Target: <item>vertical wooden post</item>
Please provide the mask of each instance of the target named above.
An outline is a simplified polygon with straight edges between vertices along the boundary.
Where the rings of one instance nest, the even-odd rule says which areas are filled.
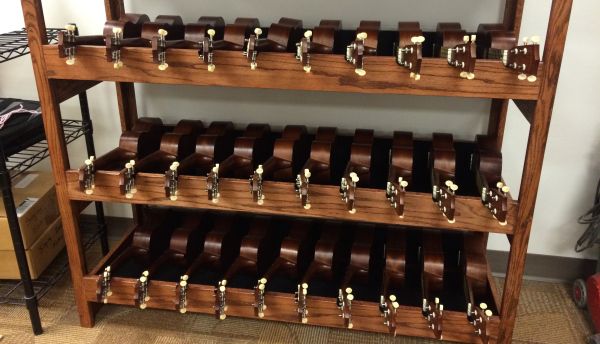
[[[509,100],[493,99],[491,105],[488,127],[488,135],[496,139],[496,147],[499,151],[502,146],[505,126]],[[503,22],[508,31],[514,31],[518,37],[520,30],[524,5],[524,0],[506,0],[505,10]]]
[[[116,82],[117,97],[122,131],[130,130],[133,126],[138,118],[134,84],[132,83],[126,83]],[[125,14],[125,10],[123,0],[105,0],[105,7],[107,20],[116,20]]]
[[[41,46],[47,43],[46,30],[41,0],[21,0],[23,13],[28,35],[29,43],[36,82],[43,115],[44,126],[50,154],[52,158],[51,163],[54,176],[59,207],[67,250],[75,297],[81,325],[88,327],[92,327],[94,322],[91,302],[87,302],[84,296],[83,285],[83,275],[87,272],[77,219],[78,215],[75,210],[74,203],[70,201],[68,196],[65,170],[70,167],[62,125],[59,105],[56,99],[52,84],[46,76],[46,67]]]
[[[539,97],[531,124],[519,198],[519,205],[515,227],[515,233],[512,237],[512,241],[502,301],[501,318],[498,343],[509,343],[512,337],[524,270],[527,250],[533,216],[549,128],[567,33],[572,5],[572,0],[553,0],[546,39],[544,55],[544,76],[542,80]]]

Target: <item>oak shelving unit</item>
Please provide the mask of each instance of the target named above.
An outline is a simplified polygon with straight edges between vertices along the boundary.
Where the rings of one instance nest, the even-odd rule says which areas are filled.
[[[68,67],[58,55],[58,49],[47,42],[41,0],[22,0],[36,78],[52,160],[80,321],[82,326],[93,327],[97,300],[95,293],[102,263],[90,271],[85,265],[76,213],[91,201],[100,201],[224,210],[235,212],[249,211],[280,215],[351,220],[453,230],[464,230],[507,234],[511,247],[502,298],[497,305],[499,316],[494,316],[490,325],[492,342],[509,343],[512,338],[535,202],[573,0],[553,0],[542,63],[537,81],[532,83],[520,81],[498,61],[477,60],[476,80],[458,79],[455,72],[443,59],[423,59],[422,79],[417,83],[389,57],[368,57],[368,75],[362,78],[355,75],[351,66],[338,56],[319,55],[311,58],[313,73],[306,75],[290,53],[260,53],[261,67],[252,72],[237,52],[214,52],[219,62],[216,73],[208,73],[193,50],[169,50],[169,70],[158,71],[147,48],[123,48],[122,59],[128,63],[122,70],[116,70],[106,61],[104,47],[82,46],[77,49],[77,65]],[[158,175],[140,174],[136,181],[139,191],[133,199],[127,200],[110,187],[110,175],[98,176],[94,195],[86,195],[79,190],[76,170],[71,169],[60,122],[59,103],[103,81],[115,81],[122,131],[130,129],[138,117],[133,86],[135,82],[179,85],[220,86],[362,93],[378,93],[462,97],[491,99],[490,120],[487,134],[495,138],[496,147],[501,148],[509,99],[513,100],[531,125],[520,191],[517,199],[510,202],[508,226],[500,226],[492,220],[475,198],[457,197],[457,223],[453,225],[444,220],[424,194],[407,194],[407,217],[403,220],[385,218],[384,211],[375,206],[370,210],[351,215],[332,209],[305,211],[266,205],[260,209],[250,202],[211,204],[198,195],[203,188],[202,180],[181,179],[180,194],[177,202],[162,201],[158,194],[165,195]],[[434,337],[420,314],[420,308],[404,307],[399,311],[398,334],[427,337]],[[444,339],[468,342],[479,342],[461,312],[445,312]],[[507,0],[503,24],[509,29],[519,34],[524,0]],[[208,305],[191,311],[210,313],[212,286],[197,286],[189,290]],[[265,193],[284,205],[288,193],[283,186],[274,182],[265,184]],[[106,15],[108,20],[117,19],[125,12],[122,0],[105,0]],[[228,302],[251,303],[252,291],[228,289]],[[150,288],[162,295],[175,295],[176,283],[153,282]],[[380,319],[361,317],[363,325],[354,328],[384,332]],[[112,288],[132,293],[135,280],[114,278]],[[247,191],[247,182],[230,180],[222,193]],[[293,296],[281,294],[270,296],[276,301],[274,307],[293,306]],[[173,304],[155,297],[149,304],[150,308],[175,309]],[[315,300],[317,313],[326,314],[334,300]],[[327,204],[327,198],[336,194],[337,190],[322,187],[318,189]],[[132,298],[111,297],[111,303],[133,305]],[[377,304],[359,302],[352,308],[365,309],[376,308]],[[294,322],[298,319],[271,315],[264,318]],[[365,189],[363,201],[376,197],[373,190]],[[237,311],[229,312],[237,316],[254,317],[251,312]],[[319,320],[318,325],[340,326],[326,320]],[[447,89],[448,78],[452,78],[453,89]],[[491,292],[496,299],[497,292],[492,286]],[[420,210],[409,216],[411,209]]]

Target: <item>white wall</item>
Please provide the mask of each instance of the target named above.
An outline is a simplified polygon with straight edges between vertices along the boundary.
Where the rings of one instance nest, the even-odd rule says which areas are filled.
[[[414,131],[418,136],[428,136],[434,131],[453,132],[458,139],[470,139],[487,128],[488,101],[445,98],[300,92],[225,88],[136,85],[139,111],[141,115],[160,116],[168,122],[176,122],[179,118],[228,119],[238,123],[265,121],[276,127],[291,123],[311,126],[334,125],[348,132],[358,127],[374,128],[379,134],[390,134],[390,128]],[[596,95],[600,81],[600,69],[595,61],[600,49],[592,43],[600,34],[600,28],[592,26],[594,13],[600,13],[600,3],[590,0],[576,0],[549,140],[530,247],[532,253],[579,257],[571,248],[584,227],[575,224],[577,216],[590,206],[600,164],[599,141],[595,132],[600,126],[600,117],[593,111],[600,106],[600,97]],[[223,15],[228,22],[239,16],[257,16],[264,25],[284,16],[302,18],[308,28],[323,18],[343,18],[344,28],[355,28],[361,19],[381,19],[384,28],[393,29],[399,20],[419,20],[424,28],[431,29],[440,21],[460,21],[466,29],[474,30],[480,22],[496,22],[501,18],[504,4],[503,0],[406,1],[382,0],[375,5],[364,1],[283,1],[271,0],[242,2],[233,0],[209,1],[171,1],[127,1],[128,12],[148,13],[151,17],[160,14],[183,14],[184,20],[191,21],[202,15]],[[70,21],[77,22],[82,34],[96,34],[104,23],[103,1],[45,0],[47,26],[59,27]],[[97,150],[100,154],[107,151],[117,143],[120,131],[113,85],[106,83],[89,91]],[[515,108],[511,106],[504,147],[504,175],[517,195],[527,140],[528,126]],[[15,97],[36,98],[36,92],[29,58],[0,65],[0,94]],[[528,0],[526,4],[523,34],[544,34],[551,0]],[[0,15],[0,32],[22,27],[23,23],[18,1],[9,1]],[[78,118],[78,104],[73,100],[62,105],[64,116]],[[78,146],[70,148],[74,167],[85,157],[82,140]],[[493,236],[489,248],[505,250],[509,247],[503,236]],[[126,207],[111,205],[107,212],[112,215],[128,215],[130,210]],[[597,252],[587,252],[584,256],[595,257]],[[430,8],[443,9],[433,12]]]

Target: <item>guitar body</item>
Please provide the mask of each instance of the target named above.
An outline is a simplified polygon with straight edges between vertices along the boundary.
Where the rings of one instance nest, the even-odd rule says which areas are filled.
[[[442,234],[438,232],[423,232],[422,237],[422,285],[423,299],[430,300],[435,297],[438,297],[443,290],[444,286],[444,254],[443,249]]]
[[[354,283],[365,284],[369,283],[369,271],[371,271],[372,263],[372,259],[371,259],[374,247],[374,226],[367,227],[360,227],[355,231],[354,240],[351,248],[350,261],[341,285],[341,289],[344,290],[349,287]]]
[[[364,55],[377,55],[378,43],[378,38],[381,25],[381,21],[365,21],[361,21],[358,30],[357,28],[357,33],[363,32],[367,33],[367,38],[364,44]]]
[[[392,146],[390,153],[390,167],[388,175],[388,181],[394,183],[398,182],[398,178],[401,178],[409,183],[409,188],[411,184],[413,169],[413,148],[414,146],[412,133],[404,132],[394,132],[394,136]]]
[[[316,238],[310,221],[302,220],[294,220],[291,224],[291,229],[282,241],[280,247],[278,256],[274,262],[263,276],[269,280],[272,276],[279,275],[283,277],[291,278],[297,281],[301,279],[314,257]]]
[[[316,277],[327,282],[335,282],[341,274],[341,268],[346,262],[348,253],[348,249],[342,239],[342,229],[340,224],[336,223],[325,223],[320,237],[315,246],[314,257],[302,279],[302,283],[308,283]]]
[[[221,176],[232,178],[248,178],[254,171],[258,164],[266,159],[269,143],[266,136],[270,131],[270,127],[265,124],[250,124],[247,128],[242,137],[238,137],[235,141],[233,154],[223,161],[220,165],[219,172]]]
[[[439,23],[436,30],[437,32],[436,45],[435,56],[445,58],[448,56],[448,48],[453,48],[458,45],[464,43],[463,37],[467,35],[466,31],[462,29],[460,23]]]
[[[213,46],[215,50],[244,51],[245,41],[254,29],[261,26],[257,18],[237,18],[234,24],[225,25],[223,39],[214,41]]]
[[[234,138],[234,128],[232,122],[212,122],[203,135],[198,136],[195,147],[195,152],[183,160],[180,165],[179,170],[180,174],[187,175],[204,176],[210,172],[214,165],[221,162],[233,154]]]
[[[276,140],[274,145],[273,154],[263,165],[263,177],[265,180],[284,181],[294,181],[295,177],[298,173],[301,167],[301,162],[307,160],[309,153],[309,149],[306,135],[307,131],[305,126],[286,126],[282,134],[281,138]]]
[[[382,286],[382,295],[387,296],[390,288],[390,283],[392,289],[398,288],[404,285],[406,277],[406,236],[404,231],[395,231],[389,230],[387,236],[385,251],[385,265],[384,276]]]
[[[322,20],[319,25],[313,29],[313,33],[312,40],[310,47],[309,53],[329,54],[333,53],[335,43],[335,39],[336,35],[341,29],[341,21],[337,20]]]

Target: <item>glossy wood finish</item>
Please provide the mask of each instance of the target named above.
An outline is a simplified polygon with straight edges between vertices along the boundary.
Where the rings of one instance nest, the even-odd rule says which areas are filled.
[[[368,56],[368,74],[363,77],[354,74],[354,66],[344,61],[343,56],[331,54],[311,54],[311,65],[314,71],[308,74],[299,67],[294,53],[261,53],[259,69],[252,71],[239,51],[215,51],[215,58],[219,68],[213,73],[207,72],[196,51],[181,49],[169,50],[169,69],[160,72],[153,61],[150,49],[142,48],[123,48],[122,55],[125,66],[116,71],[111,64],[106,62],[104,49],[90,46],[78,47],[77,67],[67,66],[58,54],[54,46],[45,46],[44,53],[49,79],[93,80],[166,84],[180,84],[283,89],[361,93],[427,95],[464,97],[536,100],[539,90],[539,81],[533,83],[518,81],[512,71],[506,69],[500,61],[477,60],[475,71],[476,80],[461,80],[454,69],[443,59],[423,58],[421,80],[415,81],[409,78],[409,71],[398,67],[394,57],[382,56]],[[448,89],[448,79],[453,79],[453,87]]]
[[[127,199],[119,192],[118,172],[98,171],[95,178],[96,188],[93,195],[86,195],[79,187],[79,170],[67,171],[69,196],[72,200],[87,201],[104,201],[139,204],[153,204],[174,207],[183,207],[243,212],[250,212],[258,214],[274,214],[312,218],[349,220],[388,224],[400,224],[410,226],[443,228],[451,230],[470,230],[503,233],[511,233],[517,202],[509,202],[509,218],[507,226],[500,226],[497,222],[482,205],[479,197],[456,196],[456,223],[450,224],[431,200],[431,194],[407,192],[405,199],[405,217],[401,220],[385,199],[385,190],[361,188],[356,192],[357,210],[356,214],[349,214],[344,203],[340,201],[339,186],[311,184],[310,188],[312,208],[307,210],[303,208],[294,192],[293,183],[264,181],[263,188],[266,197],[262,206],[257,206],[248,190],[248,179],[236,179],[220,178],[220,196],[218,204],[207,200],[206,177],[179,176],[179,196],[175,203],[164,198],[164,174],[137,173],[136,182],[138,191],[132,199]]]
[[[292,54],[272,53],[261,54],[261,68],[251,73],[239,52],[217,52],[223,59],[223,68],[210,76],[194,51],[173,50],[169,52],[171,68],[159,74],[148,49],[124,48],[124,54],[134,66],[116,72],[106,60],[104,48],[83,46],[78,49],[77,67],[69,69],[59,57],[55,47],[47,45],[41,0],[21,0],[29,39],[33,64],[56,181],[58,201],[62,219],[80,322],[84,326],[93,326],[92,303],[96,295],[97,275],[82,278],[87,269],[83,257],[76,215],[88,201],[78,189],[76,171],[64,172],[70,166],[61,130],[59,103],[70,96],[62,90],[65,80],[91,80],[88,85],[80,84],[72,89],[89,87],[99,81],[117,81],[117,97],[123,131],[131,129],[137,118],[135,96],[132,82],[205,85],[365,93],[380,93],[489,98],[493,99],[488,133],[495,138],[497,148],[501,148],[508,98],[531,101],[529,118],[531,127],[519,204],[511,202],[511,214],[518,212],[514,234],[508,237],[512,244],[503,297],[500,328],[493,333],[500,333],[498,343],[510,343],[514,326],[525,257],[545,147],[572,4],[572,0],[553,0],[544,55],[537,82],[531,84],[520,82],[498,61],[477,61],[476,80],[458,80],[445,60],[425,59],[423,64],[424,74],[420,82],[407,78],[409,72],[398,67],[392,57],[369,57],[368,74],[360,79],[354,74],[352,66],[344,62],[342,56],[313,54],[311,63],[316,67],[313,73],[307,74],[299,68]],[[433,333],[425,328],[426,320],[420,315],[420,308],[398,309],[398,333],[433,338]],[[473,327],[465,322],[465,314],[446,311],[444,339],[468,342],[481,342],[472,334]],[[508,29],[519,33],[524,0],[507,0],[503,22]],[[191,286],[189,295],[205,295],[206,309],[194,304],[191,311],[214,313],[214,286],[199,287]],[[335,314],[335,321],[311,311],[309,323],[339,327],[343,326],[332,298],[327,301],[329,314]],[[290,321],[298,321],[292,295],[283,295],[288,305],[278,308],[276,301],[264,317],[280,321],[284,309],[292,309]],[[108,20],[117,20],[124,12],[123,0],[104,0]],[[420,223],[425,226],[452,229],[458,228],[439,221],[432,213]],[[494,227],[485,221],[477,221],[463,229],[485,231]],[[361,301],[353,304],[354,327],[361,330],[359,323]],[[248,304],[254,301],[253,291],[237,292],[230,288],[233,294],[244,294]],[[415,196],[427,209],[428,195],[408,194],[408,198]],[[152,194],[164,196],[161,182],[157,179]],[[101,196],[108,200],[120,200],[117,190]],[[176,301],[170,299],[159,308],[177,309]],[[177,288],[174,281],[163,290],[171,297]],[[382,331],[387,331],[380,318],[368,316]],[[478,213],[477,201],[472,198],[468,212]],[[254,317],[251,307],[245,307],[238,313]],[[153,204],[153,198],[146,195],[144,202]],[[452,79],[453,89],[447,90],[448,79]],[[336,188],[332,188],[331,197],[338,197]],[[495,318],[492,326],[497,328],[499,319]],[[247,182],[239,187],[247,191]],[[329,218],[329,214],[320,214],[320,218]],[[134,304],[132,298],[122,303]],[[309,304],[317,299],[309,296]],[[237,313],[235,305],[231,314]],[[132,285],[136,281],[124,281]]]

